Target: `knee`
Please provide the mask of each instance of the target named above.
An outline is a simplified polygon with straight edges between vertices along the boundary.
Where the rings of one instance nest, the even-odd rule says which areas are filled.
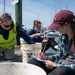
[[[41,67],[41,62],[39,62],[31,58],[32,59],[29,59],[28,63]]]
[[[8,60],[10,60],[14,58],[14,55],[10,56],[8,56],[4,55],[4,58]]]
[[[35,60],[31,58],[32,59],[29,59],[28,63],[36,65],[37,64],[36,60]]]
[[[59,67],[55,69],[50,73],[47,75],[63,75],[67,74],[69,68],[67,67]]]
[[[60,74],[62,75],[66,73],[68,68],[66,67],[60,67],[56,68],[56,71]]]

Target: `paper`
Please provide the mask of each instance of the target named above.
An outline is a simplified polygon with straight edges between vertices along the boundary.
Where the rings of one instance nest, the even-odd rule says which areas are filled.
[[[34,56],[32,56],[32,58],[38,61],[46,63],[44,62],[46,61],[38,58],[39,57]]]

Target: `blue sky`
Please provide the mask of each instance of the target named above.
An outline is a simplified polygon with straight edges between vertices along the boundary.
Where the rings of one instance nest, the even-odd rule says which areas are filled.
[[[28,29],[32,28],[33,25],[33,21],[37,19],[41,21],[42,22],[42,26],[45,27],[47,27],[52,23],[53,17],[55,14],[56,13],[61,10],[66,9],[70,10],[75,13],[75,5],[74,7],[75,3],[75,0],[22,0],[22,16],[23,20],[22,23],[24,26],[25,27]],[[15,5],[12,5],[12,0],[5,0],[6,2],[5,7],[6,5],[5,9],[5,13],[6,12],[10,13],[13,19],[15,19]],[[0,0],[0,13],[3,13],[4,11],[4,0]]]

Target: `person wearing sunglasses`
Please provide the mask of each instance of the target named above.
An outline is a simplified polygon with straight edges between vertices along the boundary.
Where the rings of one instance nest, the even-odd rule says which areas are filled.
[[[24,39],[28,44],[30,44],[34,43],[34,42],[31,37],[28,36],[27,31],[22,28],[22,25],[21,25],[15,21],[13,21],[11,15],[8,13],[3,13],[0,17],[0,55],[2,53],[3,54],[5,59],[13,59],[14,55],[15,46],[17,42],[15,41],[17,40],[16,37],[17,33],[18,33],[20,37]]]

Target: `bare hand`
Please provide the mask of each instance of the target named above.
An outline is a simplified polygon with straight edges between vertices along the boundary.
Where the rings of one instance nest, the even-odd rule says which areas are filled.
[[[42,52],[38,54],[38,58],[44,60],[48,60],[50,58],[48,56],[44,55],[44,52],[43,54]]]
[[[44,34],[40,33],[36,33],[36,36],[42,36]]]
[[[33,38],[37,36],[42,36],[44,34],[40,33],[36,33],[29,36],[32,38]]]
[[[54,65],[54,63],[52,61],[46,60],[46,63],[45,64],[48,69],[53,69]]]
[[[43,39],[42,43],[43,42],[48,42],[48,39]]]

